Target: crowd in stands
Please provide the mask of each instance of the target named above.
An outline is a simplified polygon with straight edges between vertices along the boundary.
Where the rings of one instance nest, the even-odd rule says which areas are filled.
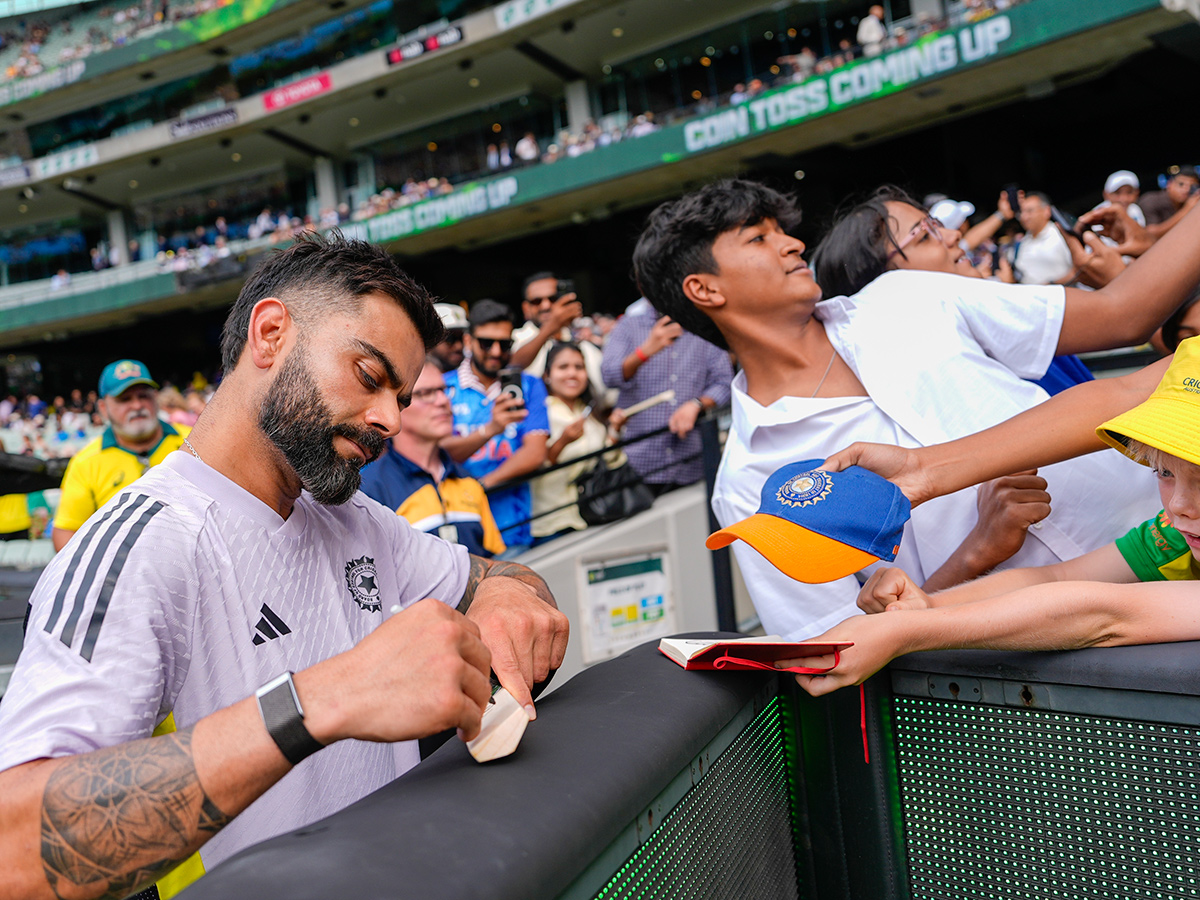
[[[769,70],[716,95],[694,97],[694,101],[678,107],[651,110],[603,125],[588,119],[578,132],[565,129],[541,137],[528,130],[510,146],[508,140],[488,141],[480,159],[469,153],[452,153],[458,172],[427,172],[427,164],[403,164],[400,168],[419,169],[395,186],[384,186],[352,208],[347,202],[321,211],[318,218],[267,208],[254,219],[234,220],[218,217],[214,222],[159,237],[153,256],[164,270],[179,272],[201,269],[229,254],[228,241],[240,238],[257,239],[268,235],[272,243],[286,242],[306,229],[328,229],[348,221],[359,222],[420,201],[452,193],[460,184],[503,171],[580,156],[624,140],[642,137],[682,118],[711,111],[720,103],[737,104],[774,87],[825,73],[859,59],[904,46],[926,34],[966,22],[978,20],[1029,0],[969,0],[951,7],[942,19],[923,13],[903,25],[887,22],[882,5],[872,5],[858,21],[855,41],[843,37],[832,53],[820,57],[809,47],[777,59]],[[140,22],[166,12],[147,0],[145,6],[107,12],[123,26],[134,20]],[[118,264],[116,249],[99,246],[90,251],[93,270]],[[130,246],[129,261],[143,258],[140,249]],[[182,16],[179,6],[170,6],[171,18]],[[188,14],[203,11],[204,4],[194,4]]]
[[[142,0],[127,6],[121,5],[104,6],[94,14],[72,10],[53,18],[44,12],[39,18],[11,19],[0,24],[0,62],[9,81],[38,75],[51,68],[126,44],[149,35],[166,24],[191,18],[228,4],[233,0],[192,0],[188,2],[172,2],[168,0]]]

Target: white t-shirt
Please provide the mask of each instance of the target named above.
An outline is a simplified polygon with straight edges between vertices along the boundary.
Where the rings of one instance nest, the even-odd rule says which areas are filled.
[[[377,627],[393,604],[408,605],[429,596],[456,604],[465,591],[468,566],[466,549],[412,529],[404,519],[360,493],[341,507],[322,506],[303,493],[287,521],[232,481],[187,454],[177,452],[102,507],[45,570],[34,592],[26,639],[0,710],[0,771],[34,759],[73,755],[146,737],[170,715],[178,731],[242,699],[285,670],[299,671],[349,649]],[[205,870],[243,847],[327,816],[395,778],[420,760],[415,743],[381,744],[348,740],[333,744],[299,764],[200,849]]]
[[[765,408],[748,396],[743,373],[732,381],[733,422],[714,489],[713,509],[722,527],[757,512],[765,477],[787,462],[824,457],[858,440],[917,446],[939,443],[983,430],[1046,400],[1046,392],[1022,378],[1042,376],[1054,354],[1063,315],[1065,292],[1059,287],[1007,285],[942,273],[895,271],[881,276],[857,295],[823,300],[816,309],[832,342],[871,397],[816,399],[785,397]],[[1158,506],[1152,473],[1119,455],[1101,452],[1040,469],[1052,494],[1052,514],[1029,530],[1023,549],[1002,567],[1042,565],[1074,557],[1104,545],[1153,514]],[[811,638],[856,612],[857,581],[850,577],[824,585],[806,585],[787,578],[741,541],[733,543],[738,561],[765,630],[795,639]],[[908,523],[896,563],[920,582],[939,569],[976,521],[976,490],[969,489],[919,505]]]
[[[1014,266],[1018,280],[1024,285],[1048,285],[1059,281],[1072,272],[1074,268],[1066,239],[1052,223],[1046,225],[1036,237],[1027,234],[1018,244]]]

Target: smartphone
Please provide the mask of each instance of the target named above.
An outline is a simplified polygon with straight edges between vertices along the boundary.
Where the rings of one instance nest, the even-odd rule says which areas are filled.
[[[501,370],[499,374],[500,390],[501,396],[506,394],[515,398],[520,406],[524,406],[524,396],[522,380],[522,369],[510,367]]]
[[[557,292],[560,297],[568,294],[576,293],[575,283],[572,279],[561,279],[557,281]]]
[[[1082,239],[1078,229],[1078,223],[1077,218],[1063,212],[1053,205],[1050,210],[1052,220],[1059,228],[1066,237],[1070,237],[1082,243]]]
[[[1019,194],[1019,186],[1013,182],[1012,184],[1006,185],[1004,189],[1007,196],[1008,202],[1014,216],[1018,215],[1020,211]]]

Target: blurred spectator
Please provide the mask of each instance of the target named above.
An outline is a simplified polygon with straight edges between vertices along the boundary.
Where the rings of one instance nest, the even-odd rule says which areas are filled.
[[[617,320],[615,316],[607,313],[596,313],[593,317],[596,335],[599,339],[598,344],[603,347],[616,324]]]
[[[442,373],[453,371],[461,365],[464,359],[463,343],[468,327],[467,316],[460,306],[448,303],[436,303],[435,308],[446,332],[446,338],[431,349],[430,353],[441,369]]]
[[[1168,174],[1167,182],[1164,189],[1142,195],[1139,204],[1144,214],[1147,231],[1156,238],[1170,230],[1195,204],[1200,197],[1200,177],[1193,166],[1173,166]]]
[[[868,57],[873,57],[881,54],[887,35],[887,29],[884,23],[884,8],[877,4],[871,6],[867,15],[860,20],[856,35],[857,44],[862,47],[864,55]]]
[[[547,390],[547,411],[550,431],[546,462],[552,466],[604,449],[624,421],[624,414],[615,410],[609,422],[613,431],[604,422],[589,384],[585,363],[579,345],[568,342],[556,342],[549,348],[544,379]],[[595,466],[595,458],[543,474],[533,481],[533,536],[540,542],[574,530],[583,530],[588,526],[580,515],[576,503],[579,494],[575,484],[577,478]],[[618,450],[608,464],[615,467],[625,462]]]
[[[1019,221],[1026,234],[1017,244],[1013,268],[1017,282],[1024,284],[1063,284],[1074,280],[1075,270],[1065,238],[1051,220],[1051,202],[1043,192],[1025,192],[1020,201]]]
[[[29,538],[32,524],[32,518],[30,514],[27,494],[9,494],[0,496],[0,541],[20,540]]]
[[[144,363],[125,358],[110,364],[103,371],[99,381],[100,411],[109,424],[104,432],[73,456],[64,474],[61,497],[52,534],[55,550],[60,550],[93,513],[122,488],[165,459],[168,454],[182,446],[190,429],[162,422],[157,416],[157,385]]]
[[[67,286],[71,282],[71,277],[65,268],[60,268],[55,275],[51,277],[49,286],[51,291],[57,291]]]
[[[532,132],[526,132],[522,138],[517,142],[515,149],[516,156],[522,165],[527,165],[537,162],[540,157],[540,150],[537,139]]]
[[[437,362],[429,358],[413,387],[410,405],[402,412],[402,426],[381,456],[363,469],[361,491],[393,510],[416,528],[451,542],[463,544],[471,553],[488,558],[505,551],[505,546],[494,520],[483,488],[477,480],[466,475],[439,444],[453,432],[453,416],[445,378]]]
[[[621,389],[617,405],[623,409],[672,389],[675,396],[629,418],[624,437],[631,439],[668,426],[670,432],[632,444],[626,450],[632,465],[656,494],[696,482],[702,475],[700,435],[693,428],[702,410],[728,403],[733,372],[728,354],[695,334],[687,333],[667,316],[660,317],[645,297],[631,305],[612,331],[603,352],[603,372],[607,385]]]
[[[470,355],[456,370],[446,374],[446,382],[450,389],[454,421],[454,435],[441,441],[451,458],[463,464],[463,469],[489,489],[498,484],[533,472],[545,462],[548,431],[545,390],[541,380],[523,372],[519,377],[521,398],[514,397],[515,391],[502,391],[499,376],[510,362],[513,326],[508,307],[486,298],[475,303],[468,316],[469,330],[466,345]],[[515,556],[532,545],[530,488],[527,482],[491,492],[488,501],[507,548],[506,556]]]
[[[1103,201],[1094,208],[1101,209],[1113,204],[1117,204],[1125,208],[1130,217],[1140,225],[1145,226],[1146,220],[1143,212],[1137,201],[1140,193],[1140,182],[1136,174],[1128,170],[1118,170],[1107,177],[1103,190]]]
[[[189,410],[183,395],[175,386],[168,385],[159,392],[158,399],[158,405],[168,422],[174,425],[194,426],[198,418],[198,414]]]

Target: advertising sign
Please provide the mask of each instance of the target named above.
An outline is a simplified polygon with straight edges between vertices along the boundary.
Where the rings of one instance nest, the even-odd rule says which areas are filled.
[[[386,58],[389,65],[396,65],[413,60],[434,51],[460,43],[464,40],[464,34],[460,27],[448,24],[444,20],[434,26],[425,26],[412,33],[401,38],[397,45],[386,52]]]
[[[328,72],[322,72],[317,75],[311,76],[268,91],[263,96],[264,108],[268,111],[272,111],[290,106],[307,100],[332,90],[332,81]]]
[[[193,118],[181,120],[170,124],[170,134],[172,139],[180,139],[234,124],[238,121],[238,113],[236,108],[231,107],[210,112]]]
[[[678,632],[677,617],[667,569],[668,554],[662,549],[641,555],[579,564],[581,615],[583,634],[582,658],[586,665],[611,658],[648,640]]]

